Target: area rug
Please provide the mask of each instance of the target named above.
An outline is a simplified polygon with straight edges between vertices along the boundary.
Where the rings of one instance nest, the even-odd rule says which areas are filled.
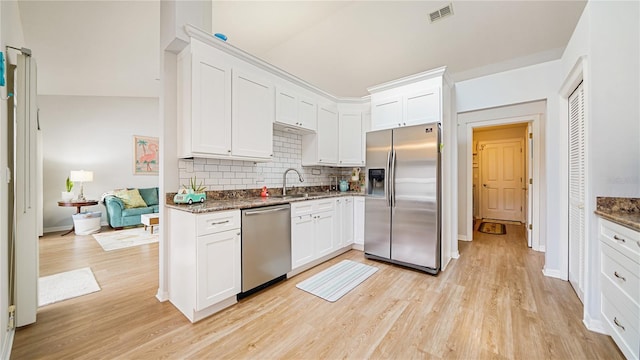
[[[479,227],[478,231],[483,233],[499,235],[506,234],[506,228],[504,224],[489,222],[482,222]]]
[[[95,292],[101,290],[90,268],[83,268],[56,274],[39,278],[38,287],[38,302],[39,306],[43,306]]]
[[[296,287],[330,302],[334,302],[363,282],[377,271],[378,268],[371,266],[348,260],[344,260],[339,263],[297,284]]]
[[[130,229],[120,230],[94,234],[92,235],[98,243],[102,246],[103,250],[108,251],[132,247],[147,244],[159,242],[158,232],[154,230],[154,234],[151,234],[149,229],[145,231],[143,226]]]

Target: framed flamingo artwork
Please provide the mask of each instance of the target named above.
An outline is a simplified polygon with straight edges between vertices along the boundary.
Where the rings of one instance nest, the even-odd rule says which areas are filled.
[[[134,135],[134,175],[158,175],[159,171],[159,139],[156,137],[150,137]]]

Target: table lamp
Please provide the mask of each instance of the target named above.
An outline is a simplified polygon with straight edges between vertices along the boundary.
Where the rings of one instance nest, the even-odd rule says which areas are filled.
[[[80,194],[78,200],[84,201],[87,199],[84,197],[83,188],[83,183],[85,182],[89,182],[93,181],[93,173],[94,172],[90,171],[78,170],[80,171],[70,171],[70,180],[74,182],[80,182],[81,186],[80,190]]]

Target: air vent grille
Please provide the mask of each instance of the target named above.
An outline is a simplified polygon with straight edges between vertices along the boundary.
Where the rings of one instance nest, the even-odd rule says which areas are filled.
[[[449,16],[453,14],[453,10],[452,5],[451,3],[446,6],[440,9],[430,13],[429,16],[431,22],[434,22],[443,18]]]

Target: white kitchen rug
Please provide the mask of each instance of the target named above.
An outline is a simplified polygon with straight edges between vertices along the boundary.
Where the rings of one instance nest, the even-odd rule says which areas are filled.
[[[43,306],[76,297],[99,291],[101,290],[90,268],[83,268],[56,274],[39,278],[38,287],[38,302],[39,306]]]
[[[130,229],[112,231],[94,234],[92,235],[105,251],[109,251],[131,247],[158,242],[159,241],[158,232],[158,226],[154,230],[154,234],[151,234],[149,227],[145,232],[144,227],[138,227]]]
[[[334,302],[363,282],[377,271],[378,268],[371,266],[348,260],[344,260],[339,263],[297,284],[296,287],[331,302]]]

